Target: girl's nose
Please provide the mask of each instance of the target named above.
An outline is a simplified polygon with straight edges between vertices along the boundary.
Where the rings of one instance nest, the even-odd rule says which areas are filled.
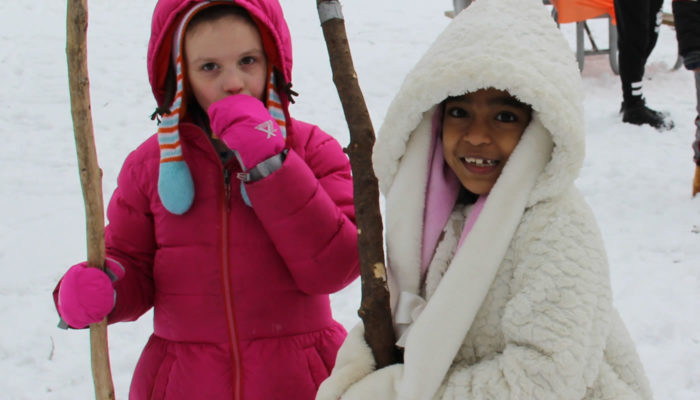
[[[231,69],[224,72],[223,76],[222,87],[225,92],[230,95],[237,94],[241,92],[243,87],[243,81],[238,71]]]
[[[477,119],[472,122],[466,129],[465,135],[463,136],[463,140],[464,140],[475,146],[491,143],[492,138],[488,123],[484,121],[480,121]]]

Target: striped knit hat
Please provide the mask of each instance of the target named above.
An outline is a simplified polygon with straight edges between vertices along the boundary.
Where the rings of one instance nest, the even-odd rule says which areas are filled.
[[[193,203],[195,190],[191,173],[184,159],[179,133],[179,126],[180,118],[184,116],[186,111],[183,105],[184,87],[183,64],[182,60],[184,36],[187,27],[193,16],[198,12],[204,9],[215,5],[228,4],[235,5],[234,1],[228,0],[211,0],[195,4],[183,17],[173,38],[172,58],[176,74],[176,88],[174,97],[168,113],[164,114],[159,124],[158,133],[158,140],[160,148],[160,165],[158,183],[158,193],[164,207],[173,214],[181,215],[188,211]],[[280,127],[282,134],[286,139],[286,120],[281,101],[276,89],[274,66],[269,62],[266,96],[267,108]],[[258,28],[262,35],[262,30]]]

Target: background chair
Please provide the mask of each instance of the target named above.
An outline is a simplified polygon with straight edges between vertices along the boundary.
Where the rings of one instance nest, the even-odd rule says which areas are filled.
[[[586,56],[593,55],[607,54],[611,68],[615,74],[619,74],[617,34],[614,5],[613,0],[543,0],[543,4],[552,6],[552,17],[558,25],[564,23],[576,23],[576,54],[579,70],[583,70]],[[593,19],[608,19],[608,48],[600,48],[596,42],[587,22]],[[470,5],[473,0],[453,0],[453,10],[446,11],[445,15],[451,18]],[[673,15],[669,13],[663,13],[662,24],[674,27]],[[679,55],[672,69],[676,70],[682,66],[682,60]],[[585,42],[587,36],[591,49],[586,49]]]
[[[617,39],[617,29],[615,25],[615,13],[613,0],[543,0],[543,4],[552,4],[552,15],[557,24],[566,23],[576,23],[576,56],[580,70],[583,70],[586,55],[591,55],[608,54],[610,65],[612,70],[615,74],[619,74]],[[598,47],[589,28],[587,21],[591,19],[598,19],[603,18],[608,19],[608,48],[602,48]],[[591,43],[591,49],[586,50],[585,45],[585,35]]]

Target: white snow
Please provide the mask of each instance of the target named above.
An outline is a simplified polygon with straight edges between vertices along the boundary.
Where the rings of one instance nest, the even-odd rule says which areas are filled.
[[[0,3],[0,139],[0,277],[0,399],[85,399],[93,396],[87,331],[60,331],[50,292],[67,267],[85,258],[84,208],[77,170],[69,104],[65,55],[65,2],[50,0],[28,1],[4,1]],[[618,77],[611,72],[606,56],[587,56],[583,76],[586,90],[587,158],[578,183],[597,215],[608,250],[616,304],[631,331],[657,399],[694,400],[700,396],[700,198],[690,198],[693,169],[691,143],[694,132],[695,96],[692,74],[683,69],[672,72],[677,50],[674,32],[665,25],[647,67],[644,89],[649,105],[669,112],[677,126],[669,133],[621,123],[618,113],[621,94]],[[140,1],[95,1],[90,3],[89,56],[93,117],[106,204],[115,186],[116,176],[126,155],[157,128],[149,117],[155,106],[148,84],[145,57],[154,0]],[[449,20],[442,14],[452,6],[450,0],[389,2],[348,0],[343,9],[356,69],[376,129],[405,74]],[[316,123],[347,145],[347,129],[331,76],[325,47],[313,0],[282,0],[292,34],[295,54],[294,87],[301,95],[291,110],[294,117]],[[133,368],[150,332],[151,313],[134,322],[109,327],[111,365],[117,397],[126,398]],[[332,297],[335,317],[349,328],[356,322],[359,303],[359,281]],[[592,26],[599,45],[607,45],[606,25],[599,19]],[[573,46],[574,38],[572,23],[560,27]]]

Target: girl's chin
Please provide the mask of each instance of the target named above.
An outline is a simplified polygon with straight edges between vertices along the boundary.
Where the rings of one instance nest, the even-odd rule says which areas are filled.
[[[465,185],[465,182],[462,182],[462,186],[463,186],[472,193],[479,195],[483,195],[488,194],[491,190],[494,184],[483,183],[479,183],[467,182]]]

